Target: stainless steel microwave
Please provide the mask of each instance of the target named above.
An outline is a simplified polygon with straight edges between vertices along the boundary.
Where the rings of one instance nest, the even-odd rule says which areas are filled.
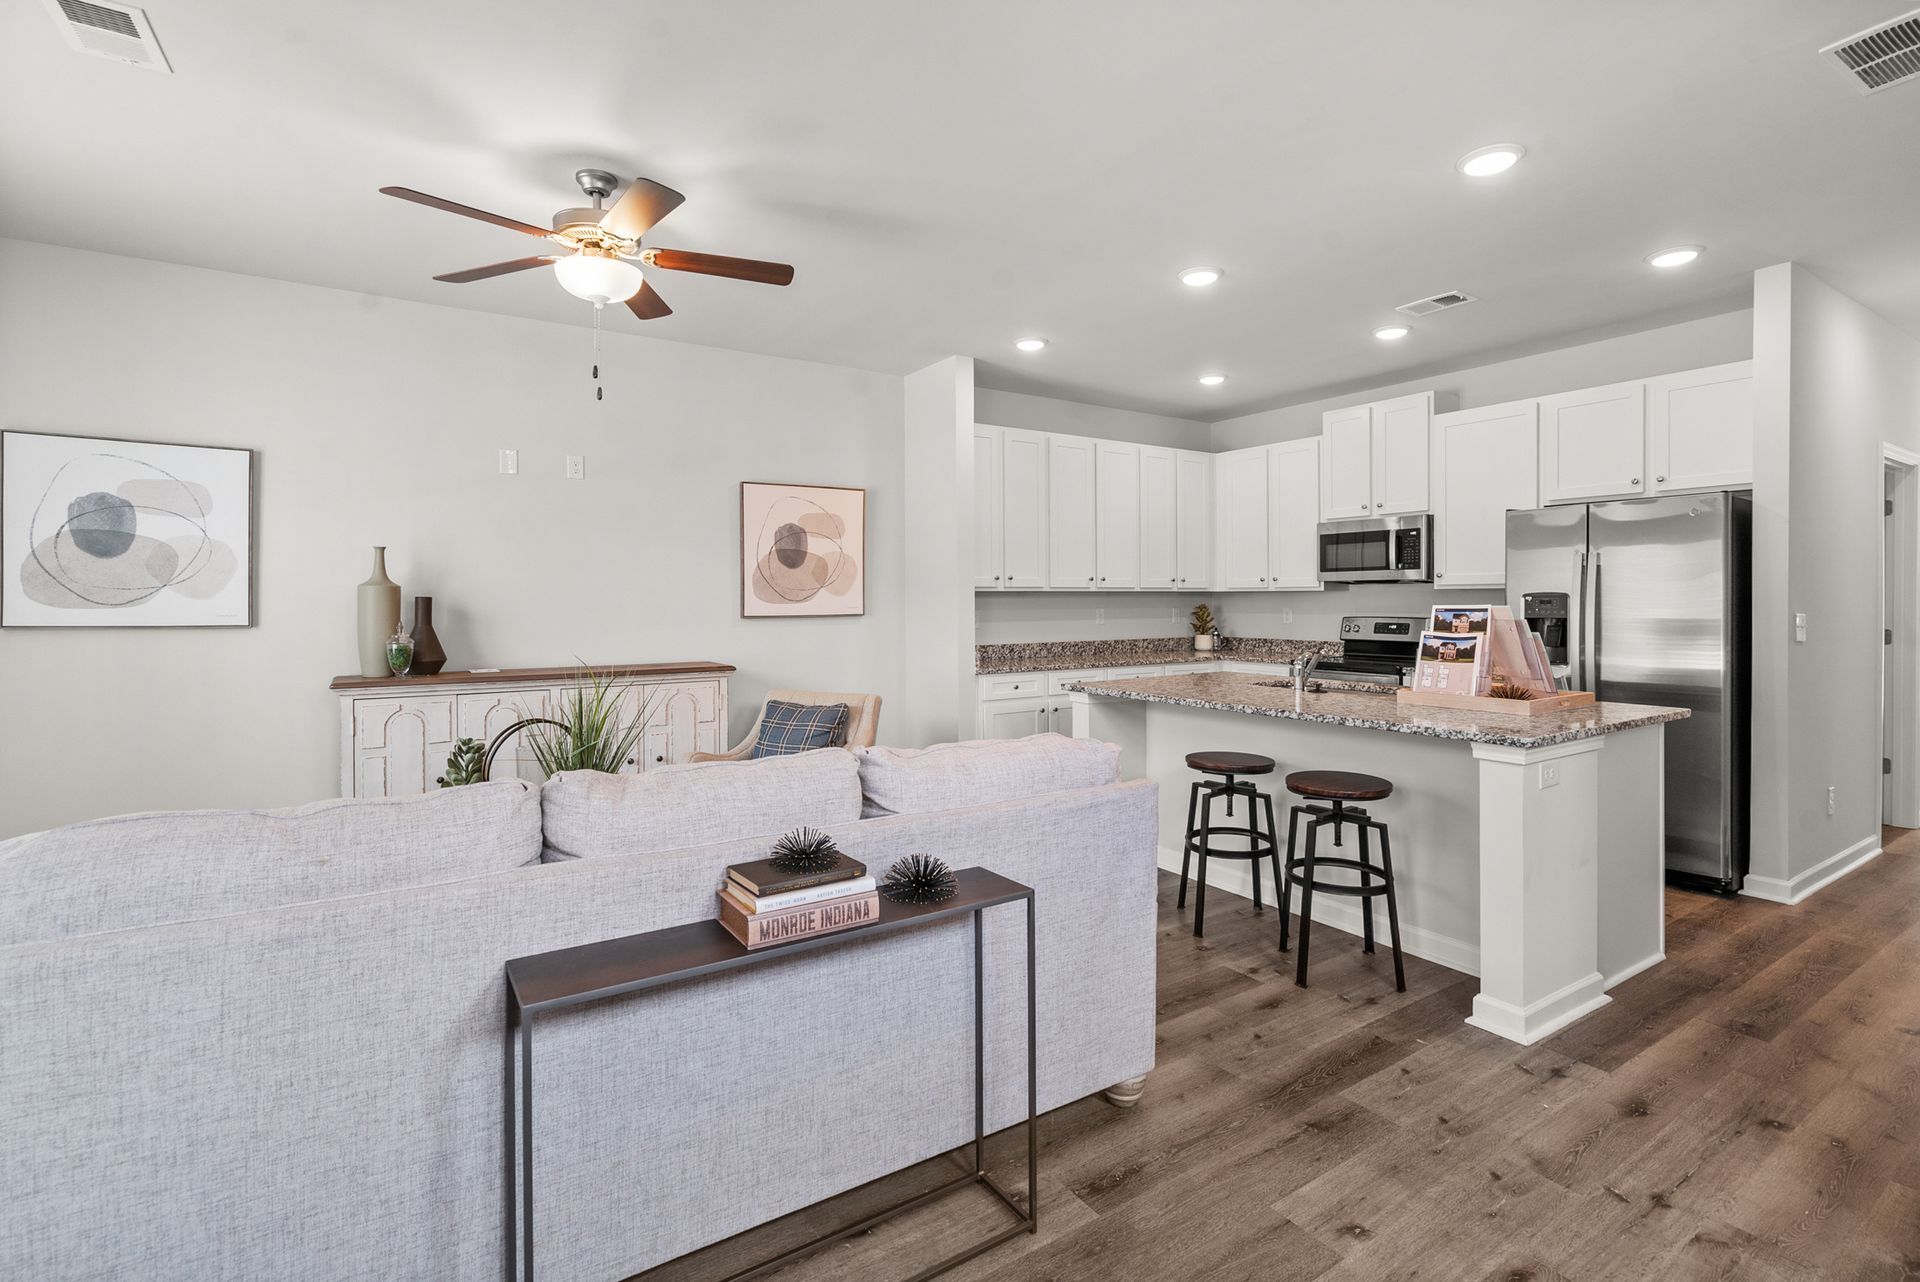
[[[1367,518],[1320,523],[1318,527],[1318,579],[1322,582],[1375,582],[1390,581],[1429,582],[1433,581],[1433,517],[1429,514]]]

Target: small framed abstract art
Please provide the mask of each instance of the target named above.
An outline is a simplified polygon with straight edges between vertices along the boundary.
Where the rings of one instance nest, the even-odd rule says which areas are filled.
[[[251,450],[12,431],[0,432],[0,627],[246,627],[252,625],[254,456]]]
[[[741,483],[742,617],[751,618],[859,616],[865,614],[865,490],[860,488],[745,482]]]

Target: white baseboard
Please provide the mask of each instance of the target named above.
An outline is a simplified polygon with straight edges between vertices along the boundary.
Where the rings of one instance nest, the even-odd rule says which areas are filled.
[[[1401,927],[1403,952],[1472,976],[1480,975],[1478,945],[1403,923]],[[1362,909],[1358,900],[1322,895],[1314,901],[1313,921],[1358,937],[1363,933]],[[1210,863],[1208,885],[1211,892],[1224,891],[1250,901],[1252,897],[1252,875],[1246,862],[1235,859]],[[1157,858],[1160,868],[1178,875],[1181,864],[1180,851],[1160,846]],[[1384,945],[1388,937],[1384,906],[1378,915],[1377,943]],[[1271,877],[1263,877],[1263,902],[1272,904],[1278,897],[1269,893]],[[1189,903],[1193,900],[1190,886]]]
[[[1868,862],[1882,853],[1878,835],[1867,837],[1790,879],[1782,879],[1750,875],[1744,879],[1741,894],[1790,905],[1797,904],[1823,888]]]
[[[1612,1001],[1602,990],[1602,976],[1596,971],[1523,1008],[1517,1007],[1483,993],[1474,996],[1473,1013],[1464,1022],[1523,1045],[1531,1045],[1557,1032]]]
[[[1662,951],[1654,953],[1631,964],[1606,977],[1603,982],[1603,988],[1608,990],[1665,961],[1666,954]]]

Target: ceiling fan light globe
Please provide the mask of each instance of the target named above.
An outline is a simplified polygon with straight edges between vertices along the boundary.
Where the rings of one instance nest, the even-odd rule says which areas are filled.
[[[555,274],[563,288],[574,296],[597,305],[623,302],[633,297],[640,289],[644,279],[640,267],[616,257],[583,252],[556,260],[554,264]]]

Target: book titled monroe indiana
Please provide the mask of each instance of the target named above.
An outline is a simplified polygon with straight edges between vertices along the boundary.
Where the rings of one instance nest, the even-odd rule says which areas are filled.
[[[863,893],[775,912],[749,914],[727,893],[718,894],[721,925],[749,950],[873,923],[878,919],[879,896],[874,890]]]

